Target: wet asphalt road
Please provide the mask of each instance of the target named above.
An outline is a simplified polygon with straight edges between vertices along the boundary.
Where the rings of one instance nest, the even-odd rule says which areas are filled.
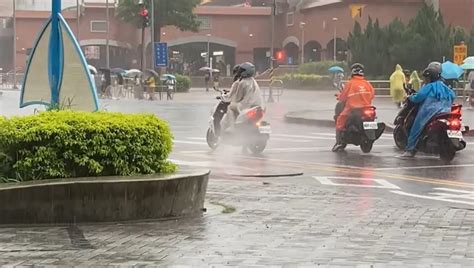
[[[463,151],[458,153],[453,161],[447,166],[438,157],[420,154],[413,160],[399,159],[400,152],[394,146],[391,133],[385,133],[375,144],[371,153],[365,155],[357,146],[348,146],[346,153],[336,154],[330,151],[334,141],[334,129],[328,128],[286,123],[283,116],[289,111],[310,106],[307,100],[283,100],[278,103],[268,105],[267,119],[272,125],[273,133],[266,149],[262,155],[243,154],[241,148],[228,145],[223,145],[213,152],[207,146],[205,138],[210,112],[216,102],[214,93],[198,92],[187,94],[177,95],[175,101],[171,102],[106,101],[104,106],[111,111],[152,112],[169,121],[175,137],[175,145],[171,159],[181,165],[209,168],[213,173],[213,177],[242,180],[253,180],[258,177],[276,176],[267,180],[282,181],[292,181],[317,187],[351,187],[358,188],[362,191],[366,188],[377,188],[388,193],[387,198],[412,198],[432,202],[441,202],[447,205],[474,206],[474,138],[467,137],[468,147]],[[284,176],[301,174],[300,176]]]

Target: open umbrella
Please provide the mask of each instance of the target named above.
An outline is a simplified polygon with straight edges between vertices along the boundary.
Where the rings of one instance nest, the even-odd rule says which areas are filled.
[[[90,65],[88,65],[88,69],[90,73],[94,75],[97,74],[97,70],[94,66]]]
[[[127,70],[125,73],[125,76],[130,77],[134,77],[141,74],[141,71],[137,69],[130,69],[131,70]]]
[[[115,74],[124,74],[126,71],[124,69],[120,68],[112,68],[110,71]]]
[[[329,68],[328,71],[332,73],[336,73],[341,72],[339,73],[344,73],[344,69],[342,67],[338,66],[333,66]]]
[[[159,75],[155,70],[151,69],[148,69],[143,72],[143,73],[145,77],[151,77],[149,76],[159,77]]]
[[[465,70],[474,70],[474,56],[469,56],[471,57],[466,58],[463,63],[460,67]]]
[[[176,77],[174,75],[170,74],[163,74],[162,77],[162,79],[169,79],[176,80]]]
[[[445,79],[458,79],[464,72],[464,71],[459,65],[455,64],[450,61],[447,61],[442,64],[442,72],[441,76]]]
[[[198,70],[206,72],[211,72],[216,73],[221,72],[217,69],[213,69],[209,67],[202,67]]]

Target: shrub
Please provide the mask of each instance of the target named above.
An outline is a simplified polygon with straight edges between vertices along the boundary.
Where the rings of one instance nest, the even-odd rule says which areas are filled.
[[[191,84],[191,79],[187,76],[180,75],[176,75],[177,84],[176,87],[176,91],[179,92],[188,92],[190,88]]]
[[[168,124],[152,115],[142,114],[130,115],[102,112],[93,113],[66,111],[47,111],[37,115],[0,120],[0,177],[13,178],[20,181],[55,178],[61,178],[120,175],[125,176],[141,174],[166,173],[175,171],[175,166],[166,160],[172,148],[172,137]]]
[[[323,75],[327,75],[329,74],[328,69],[333,66],[339,66],[345,69],[346,71],[348,68],[347,63],[343,62],[326,61],[322,61],[320,62],[312,62],[303,64],[299,66],[298,72],[302,74],[312,74]]]
[[[275,78],[283,81],[285,88],[309,88],[326,89],[331,86],[331,79],[329,76],[325,76],[309,74],[287,74]]]

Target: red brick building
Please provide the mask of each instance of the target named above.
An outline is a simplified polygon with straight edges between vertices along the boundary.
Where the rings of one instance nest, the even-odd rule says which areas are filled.
[[[286,64],[296,64],[302,61],[315,61],[333,58],[335,53],[338,60],[346,59],[348,53],[345,41],[355,22],[359,21],[362,25],[366,24],[369,16],[380,21],[381,25],[385,25],[397,17],[404,21],[413,18],[425,0],[393,0],[389,1],[373,0],[279,0],[275,22],[275,49],[284,51],[286,56],[284,60]],[[224,68],[237,62],[254,61],[260,71],[268,67],[271,38],[271,0],[253,0],[255,6],[244,7],[245,0],[232,0],[232,6],[214,6],[211,2],[198,7],[194,10],[202,24],[198,33],[183,32],[174,27],[166,27],[162,29],[161,40],[169,45],[171,58],[178,62],[193,63],[198,66],[205,64],[205,58],[200,55],[206,52],[209,43],[214,65]],[[106,8],[103,2],[87,1],[81,8],[78,32],[76,10],[70,9],[63,12],[71,27],[79,36],[80,42],[90,63],[98,67],[105,66],[106,23],[105,18]],[[139,66],[140,30],[118,19],[114,13],[115,5],[111,3],[109,7],[110,17],[110,28],[109,37],[111,66],[127,68]],[[46,11],[17,11],[17,45],[15,50],[17,54],[17,67],[24,67],[29,51],[33,44],[36,35],[49,15]],[[469,29],[474,26],[474,0],[429,0],[431,4],[440,9],[447,23]],[[0,56],[0,67],[11,68],[11,61]],[[0,40],[11,34],[11,29],[0,29]],[[336,50],[334,54],[334,38],[336,34]],[[220,0],[221,4],[227,2]],[[149,35],[147,41],[149,47]]]

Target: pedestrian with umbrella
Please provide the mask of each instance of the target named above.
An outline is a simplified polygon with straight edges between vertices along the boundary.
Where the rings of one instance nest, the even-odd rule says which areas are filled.
[[[342,81],[344,78],[344,70],[342,67],[338,66],[333,66],[329,68],[328,71],[333,74],[333,86],[340,91],[342,90]]]
[[[474,105],[474,56],[473,56],[466,58],[463,63],[460,67],[464,70],[466,71],[467,80],[467,84],[465,85],[464,94],[465,98],[466,96],[466,100],[470,105],[472,108]]]
[[[158,77],[159,77],[158,73],[154,70],[153,69],[149,69],[145,71],[144,70],[145,78],[145,82],[146,86],[149,96],[149,100],[153,101],[153,100],[157,99],[155,98],[156,82]]]

